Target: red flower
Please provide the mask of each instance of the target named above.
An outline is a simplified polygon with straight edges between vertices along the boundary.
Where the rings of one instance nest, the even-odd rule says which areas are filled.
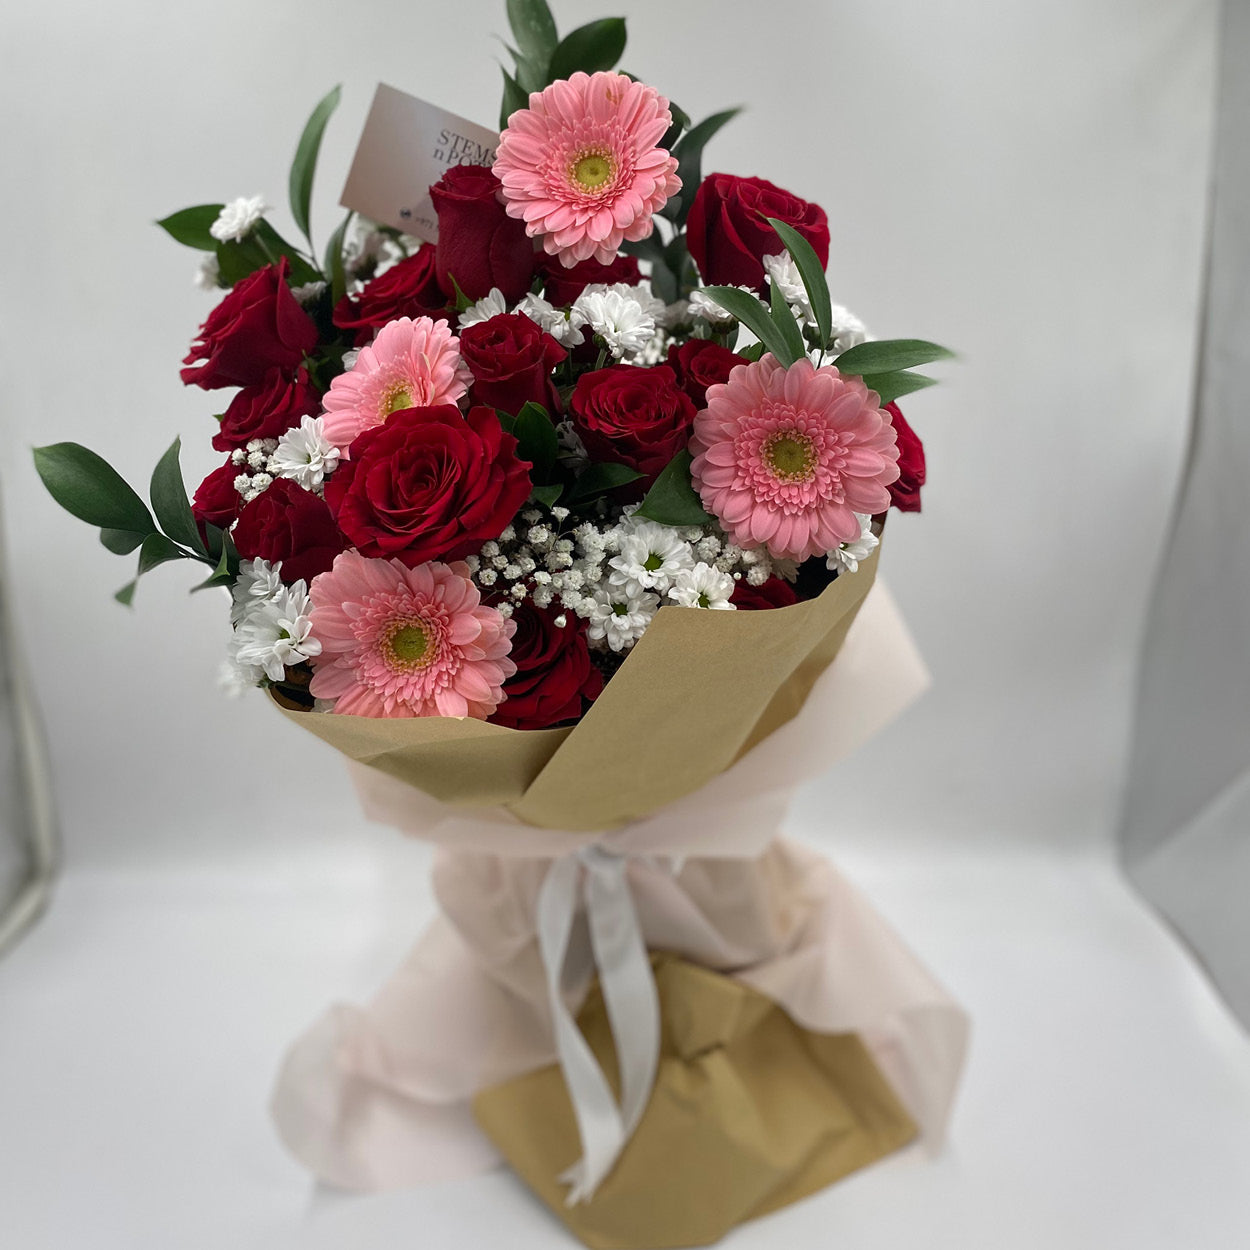
[[[282,562],[281,577],[288,583],[301,579],[309,582],[318,574],[330,569],[336,556],[348,546],[329,509],[321,498],[286,478],[276,478],[269,487],[242,507],[232,537],[239,554],[246,559],[263,559],[271,563]]]
[[[437,256],[437,276],[443,292],[450,298],[456,293],[452,278],[469,300],[476,300],[488,295],[492,288],[499,288],[510,306],[528,292],[535,267],[534,247],[526,233],[525,222],[509,216],[502,201],[500,181],[489,168],[473,164],[450,167],[439,182],[430,187],[431,200],[438,216],[439,240]]]
[[[895,403],[886,404],[883,411],[889,413],[897,436],[900,476],[889,488],[892,506],[903,512],[921,512],[920,490],[926,479],[926,461],[922,443],[905,419]]]
[[[759,610],[790,606],[800,601],[792,586],[781,577],[772,576],[759,586],[751,586],[745,578],[736,583],[731,600],[738,610]]]
[[[781,239],[765,218],[772,217],[792,226],[812,245],[822,266],[827,265],[830,237],[825,211],[761,178],[743,178],[714,172],[705,178],[696,192],[687,221],[687,244],[704,282],[709,285],[746,285],[762,290],[766,281],[762,258],[785,251]]]
[[[622,283],[635,286],[643,280],[637,258],[623,254],[618,255],[609,265],[604,265],[593,259],[583,261],[565,269],[558,258],[543,254],[538,258],[538,267],[544,281],[544,298],[552,304],[561,307],[570,306],[581,294],[587,285]]]
[[[515,632],[509,657],[517,665],[517,672],[503,684],[505,698],[490,719],[495,723],[518,729],[540,729],[580,717],[586,704],[597,698],[603,687],[603,677],[591,660],[585,637],[585,624],[569,613],[566,626],[556,626],[554,610],[539,608],[526,599],[514,609]]]
[[[230,526],[237,517],[242,501],[233,484],[240,471],[228,457],[224,464],[209,474],[196,490],[191,506],[193,515],[200,527],[201,536],[205,538],[204,525],[210,524],[224,530]]]
[[[667,365],[648,367],[616,365],[581,375],[568,404],[575,427],[593,460],[622,462],[645,475],[644,489],[687,443],[696,409],[688,395],[678,387],[675,371]]]
[[[529,401],[541,404],[553,415],[560,412],[559,399],[551,379],[551,371],[567,358],[567,351],[553,338],[526,316],[514,314],[502,314],[462,329],[459,336],[461,356],[475,378],[472,390],[474,400],[514,415]]]
[[[228,450],[245,446],[248,441],[258,438],[278,438],[286,431],[299,423],[303,416],[315,414],[320,411],[321,394],[312,384],[306,371],[301,367],[293,377],[277,369],[271,370],[261,384],[245,388],[237,393],[223,415],[219,432],[213,437],[212,446],[218,450]]]
[[[355,343],[359,347],[372,339],[374,330],[398,318],[428,316],[436,320],[447,320],[450,316],[445,298],[437,280],[437,250],[434,244],[424,244],[411,256],[401,261],[367,283],[357,296],[343,296],[333,311],[333,323],[340,328],[356,330]]]
[[[293,373],[305,355],[317,348],[318,333],[312,320],[296,301],[287,284],[288,262],[284,256],[276,267],[270,264],[239,281],[207,318],[183,363],[191,367],[181,369],[181,381],[208,389],[230,386],[250,386],[262,384],[271,368]]]
[[[669,345],[667,361],[676,373],[679,384],[699,409],[705,407],[706,390],[710,385],[727,382],[730,372],[736,365],[749,363],[744,358],[711,340],[691,339],[684,343]]]
[[[351,443],[349,460],[341,464],[325,485],[326,498],[344,534],[363,555],[379,558],[397,557],[411,568],[429,560],[454,560],[469,554],[488,539],[496,538],[530,494],[529,466],[516,458],[516,440],[504,432],[494,410],[474,406],[464,418],[452,404],[396,411],[383,425],[368,428]]]

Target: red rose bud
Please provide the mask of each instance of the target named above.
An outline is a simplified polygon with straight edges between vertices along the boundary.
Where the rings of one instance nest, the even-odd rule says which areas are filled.
[[[253,386],[263,384],[269,371],[275,368],[291,374],[318,343],[318,333],[312,320],[296,301],[287,284],[288,262],[284,256],[276,267],[270,264],[239,281],[207,318],[183,363],[191,367],[181,369],[181,381],[208,389],[231,386]]]
[[[459,336],[461,357],[474,375],[472,394],[476,401],[515,416],[527,401],[539,403],[554,415],[560,412],[559,398],[551,379],[551,371],[568,357],[565,348],[526,316],[513,314],[503,314],[461,329]]]
[[[678,452],[686,447],[697,408],[689,397],[678,385],[676,372],[666,364],[649,367],[615,365],[581,375],[569,400],[570,416],[593,461],[619,461],[643,473],[645,480],[630,487],[645,490]]]
[[[743,178],[714,172],[704,179],[695,195],[686,224],[688,249],[706,285],[745,285],[763,291],[766,279],[762,258],[786,251],[780,237],[766,219],[775,218],[795,228],[812,245],[822,266],[827,265],[830,237],[825,211],[818,206],[803,200],[761,178]]]
[[[705,408],[706,390],[710,385],[727,382],[730,372],[735,366],[748,363],[744,358],[711,340],[691,339],[684,343],[670,345],[666,361],[675,371],[679,384],[699,409]]]
[[[341,464],[325,485],[326,499],[342,531],[362,555],[378,558],[396,557],[410,567],[432,560],[452,560],[464,557],[501,532],[528,497],[531,487],[527,464],[516,457],[516,440],[504,432],[493,409],[474,406],[465,417],[452,404],[397,411],[382,425],[363,431],[350,446],[350,460]]]
[[[228,458],[225,463],[206,477],[197,489],[191,504],[192,513],[200,528],[201,537],[206,537],[203,527],[208,523],[224,530],[235,521],[242,503],[241,497],[234,487],[234,481],[241,469]]]
[[[282,562],[281,575],[287,584],[301,579],[310,583],[313,577],[330,569],[336,556],[348,546],[329,509],[320,497],[286,478],[276,478],[269,487],[242,507],[232,537],[240,556],[247,559],[263,559],[271,563]]]
[[[544,254],[538,258],[538,267],[544,282],[544,299],[558,307],[569,307],[582,293],[586,286],[593,284],[618,284],[636,285],[643,281],[637,257],[620,254],[610,264],[604,265],[593,259],[582,261],[569,268],[564,268],[559,259]]]
[[[293,377],[277,369],[271,370],[261,384],[245,388],[237,393],[223,415],[219,432],[213,437],[212,446],[218,450],[229,450],[245,446],[251,439],[278,438],[289,429],[299,424],[302,417],[319,413],[321,405],[321,393],[312,384],[306,371],[301,367]]]
[[[375,331],[391,321],[404,317],[415,319],[425,315],[435,320],[450,320],[451,312],[437,280],[437,247],[432,244],[423,244],[416,252],[367,282],[357,295],[343,297],[334,308],[332,320],[337,327],[356,331],[355,344],[359,347],[370,342]]]
[[[450,168],[439,182],[430,187],[430,196],[438,217],[439,240],[437,258],[437,278],[448,299],[454,297],[456,284],[467,298],[474,301],[488,295],[492,288],[498,288],[511,305],[528,292],[535,267],[535,254],[523,221],[509,216],[502,201],[500,181],[487,166],[461,165]]]
[[[763,610],[789,606],[799,602],[799,598],[792,586],[781,577],[772,576],[759,586],[752,586],[745,577],[737,582],[730,600],[738,610]]]
[[[897,436],[900,477],[888,487],[893,507],[904,512],[921,512],[920,490],[926,479],[926,462],[922,442],[907,422],[895,403],[886,404],[883,411],[889,414]]]
[[[516,605],[512,618],[516,625],[509,657],[517,666],[517,672],[503,684],[505,699],[490,719],[495,723],[518,729],[542,729],[582,716],[586,704],[597,698],[603,687],[602,675],[592,662],[586,641],[584,623],[567,612],[565,626],[556,625],[556,610],[539,608],[527,599]]]

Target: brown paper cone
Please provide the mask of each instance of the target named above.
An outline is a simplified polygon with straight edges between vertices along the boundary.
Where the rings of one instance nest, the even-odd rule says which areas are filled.
[[[542,1069],[479,1093],[473,1105],[476,1118],[516,1171],[582,1242],[596,1250],[652,1250],[710,1244],[740,1223],[800,1199],[906,1145],[918,1131],[855,1035],[821,1035],[800,1028],[774,1002],[740,983],[672,957],[659,956],[654,961],[662,1018],[661,1060],[655,1088],[640,1125],[609,1176],[589,1202],[568,1208],[558,1176],[580,1156],[580,1139],[559,1066]],[[618,1093],[614,1051],[603,999],[596,986],[579,1014],[579,1025]]]
[[[664,606],[583,720],[572,728],[520,731],[468,718],[379,719],[282,710],[284,715],[350,757],[420,789],[444,803],[463,806],[503,805],[526,823],[544,828],[579,831],[612,829],[645,816],[707,783],[799,711],[814,683],[836,655],[875,577],[879,549],[852,574],[838,577],[819,597],[789,607],[759,611],[705,611]]]

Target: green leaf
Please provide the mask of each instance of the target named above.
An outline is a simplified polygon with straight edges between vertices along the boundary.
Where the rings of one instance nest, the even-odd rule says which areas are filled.
[[[784,360],[788,353],[787,342],[777,324],[756,297],[735,287],[715,286],[704,288],[706,293],[735,317],[760,339],[766,349],[780,360]]]
[[[545,78],[542,85],[546,86],[546,74],[552,54],[558,43],[557,28],[552,14],[545,0],[507,0],[507,14],[510,26],[517,43],[523,54],[539,68]]]
[[[919,340],[881,340],[862,343],[838,356],[835,363],[840,372],[849,374],[882,373],[905,369],[954,356],[950,350],[930,342]]]
[[[517,413],[513,432],[518,442],[517,455],[532,464],[531,481],[538,483],[544,482],[554,465],[558,451],[558,439],[555,428],[545,407],[530,400]]]
[[[626,24],[624,18],[606,18],[588,23],[574,30],[559,43],[552,54],[549,69],[549,80],[566,79],[579,70],[591,73],[610,70],[619,62],[626,45]]]
[[[148,533],[106,528],[100,531],[100,541],[105,548],[117,555],[126,555],[137,549],[148,536]]]
[[[770,296],[772,320],[779,332],[785,348],[785,356],[774,354],[787,368],[806,354],[802,333],[781,289],[774,283],[770,283]]]
[[[127,606],[131,605],[139,578],[161,564],[179,559],[188,558],[186,553],[168,538],[158,533],[151,533],[144,541],[140,548],[138,567],[135,579],[116,593],[115,597],[117,601]]]
[[[580,475],[569,492],[568,499],[569,504],[582,502],[599,496],[642,477],[641,473],[623,464],[622,463],[591,463]]]
[[[212,252],[216,250],[218,242],[210,233],[210,228],[225,206],[221,204],[206,204],[186,208],[172,214],[156,223],[178,242],[201,251]]]
[[[186,493],[179,460],[181,438],[177,437],[159,461],[152,475],[150,494],[153,510],[164,532],[171,538],[207,558],[207,551],[199,533]]]
[[[672,124],[660,141],[660,145],[671,152],[674,145],[685,130],[689,129],[692,123],[690,117],[674,103],[670,99],[669,104],[669,110],[673,119]]]
[[[290,284],[300,285],[321,279],[321,273],[312,265],[266,221],[262,219],[250,234],[240,241],[224,241],[216,246],[221,281],[230,286],[269,264],[277,264],[284,255],[288,260]]]
[[[768,222],[777,232],[799,271],[816,321],[821,347],[827,347],[831,336],[832,321],[831,302],[826,275],[817,255],[809,242],[791,225],[774,218],[767,218]]]
[[[545,64],[540,64],[509,46],[508,50],[514,58],[516,80],[522,91],[526,93],[540,91],[547,85]]]
[[[759,342],[740,349],[735,348],[736,353],[748,362],[757,362],[763,354],[765,349],[764,344]]]
[[[504,90],[500,116],[500,130],[505,129],[512,113],[528,107],[528,95],[520,86],[516,80],[506,69],[501,66],[501,70],[504,80]]]
[[[453,286],[454,296],[454,307],[458,313],[462,313],[472,306],[475,301],[469,299],[460,286],[454,275],[449,271],[447,275]]]
[[[110,465],[95,453],[75,443],[67,442],[33,449],[36,468],[45,486],[56,501],[71,514],[92,525],[107,529],[152,534],[157,528],[144,502]]]
[[[690,476],[691,454],[683,449],[661,472],[640,506],[634,514],[666,525],[677,526],[701,525],[714,520],[703,507]]]
[[[557,503],[564,489],[563,484],[557,483],[549,485],[534,487],[531,493],[531,498],[538,503],[549,509]]]
[[[649,279],[653,294],[666,304],[675,303],[679,297],[679,286],[678,279],[664,259],[653,259]]]
[[[289,196],[291,211],[297,226],[312,246],[309,217],[312,191],[319,150],[328,120],[339,104],[341,97],[341,86],[336,86],[316,105],[302,132],[290,170],[289,179]]]
[[[901,397],[937,384],[937,379],[913,372],[896,371],[886,373],[861,375],[861,379],[868,388],[877,393],[882,405],[890,403]]]
[[[331,236],[326,246],[324,271],[328,276],[331,288],[332,306],[337,305],[346,293],[347,280],[344,257],[344,240],[355,212],[350,210]]]
[[[712,115],[690,128],[672,149],[672,154],[678,158],[678,175],[683,183],[679,195],[669,200],[661,211],[664,216],[679,225],[684,224],[702,177],[701,171],[703,150],[708,141],[729,121],[742,110],[739,106]]]
[[[237,576],[239,560],[238,554],[228,533],[210,527],[210,539],[214,529],[220,541],[220,553],[216,567],[209,578],[193,587],[191,593],[209,588],[231,584]]]

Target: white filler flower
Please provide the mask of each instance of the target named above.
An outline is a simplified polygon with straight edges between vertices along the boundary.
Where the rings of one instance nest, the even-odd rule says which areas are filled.
[[[692,569],[678,573],[668,592],[668,597],[681,606],[686,607],[721,610],[736,608],[730,600],[736,584],[732,576],[700,561]]]
[[[486,321],[496,316],[504,314],[508,311],[505,298],[500,288],[492,288],[487,295],[468,307],[459,315],[458,324],[461,329],[471,325]]]
[[[203,257],[193,279],[194,285],[203,290],[210,291],[217,289],[219,280],[219,264],[215,254],[209,253]]]
[[[246,198],[238,198],[224,205],[219,215],[209,229],[210,235],[220,241],[241,241],[250,234],[269,207],[260,196]]]
[[[787,251],[779,254],[764,257],[762,263],[772,282],[780,291],[787,303],[799,314],[801,321],[807,324],[815,324],[808,295],[797,266]]]
[[[567,348],[578,346],[585,340],[580,328],[573,324],[564,310],[553,305],[539,296],[530,293],[525,296],[517,306],[515,311],[533,321],[563,346]]]
[[[861,534],[858,540],[848,543],[844,543],[836,550],[828,553],[827,566],[830,570],[849,573],[857,572],[859,563],[869,557],[879,544],[879,538],[872,532],[871,525],[872,519],[870,515],[862,514],[854,514],[861,524]]]
[[[289,430],[280,437],[270,462],[271,467],[279,476],[292,479],[308,491],[319,491],[326,476],[337,468],[342,452],[324,435],[322,417],[305,416],[298,427]]]
[[[713,323],[727,323],[735,320],[734,316],[718,303],[702,288],[696,288],[690,292],[688,309],[690,316],[701,318]],[[755,290],[746,286],[740,286],[736,289],[740,289],[758,300]]]

